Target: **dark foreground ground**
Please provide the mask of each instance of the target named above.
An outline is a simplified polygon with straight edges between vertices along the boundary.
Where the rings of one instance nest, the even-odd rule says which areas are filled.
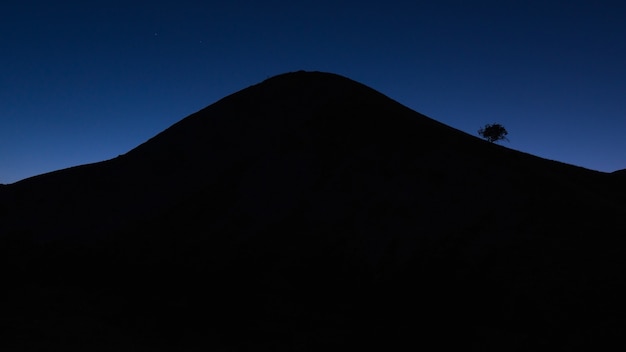
[[[234,94],[190,116],[126,154],[108,161],[64,170],[0,187],[0,351],[266,351],[393,350],[556,351],[625,350],[626,184],[623,173],[605,174],[543,159],[482,141],[427,118],[356,82],[331,74],[300,72],[278,76]]]

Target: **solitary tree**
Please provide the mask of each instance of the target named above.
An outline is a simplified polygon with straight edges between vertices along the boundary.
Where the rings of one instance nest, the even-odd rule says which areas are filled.
[[[495,124],[488,124],[484,127],[478,130],[479,135],[480,135],[487,140],[492,143],[501,140],[507,140],[506,136],[508,133],[506,129],[502,125],[494,123]]]

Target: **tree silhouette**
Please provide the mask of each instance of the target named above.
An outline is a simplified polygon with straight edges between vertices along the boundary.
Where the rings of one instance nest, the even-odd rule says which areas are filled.
[[[506,136],[508,133],[506,129],[500,124],[495,123],[493,124],[488,124],[484,127],[478,130],[478,134],[492,143],[501,140],[507,140]]]

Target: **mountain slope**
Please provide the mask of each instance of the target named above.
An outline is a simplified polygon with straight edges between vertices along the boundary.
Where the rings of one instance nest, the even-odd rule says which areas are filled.
[[[184,119],[143,144],[116,159],[42,175],[0,189],[0,234],[6,278],[11,287],[4,304],[16,299],[27,312],[12,307],[2,320],[6,345],[32,340],[29,331],[38,331],[43,344],[68,344],[79,334],[86,344],[105,339],[115,345],[182,350],[198,345],[220,348],[284,350],[371,347],[406,343],[425,348],[431,344],[486,349],[524,350],[548,346],[574,347],[619,337],[623,327],[617,314],[621,297],[626,204],[622,178],[546,160],[488,143],[418,114],[366,86],[334,74],[300,71],[275,77],[231,95]],[[67,330],[47,332],[60,321],[65,322]],[[50,336],[69,336],[61,342]],[[86,332],[73,332],[80,324]]]

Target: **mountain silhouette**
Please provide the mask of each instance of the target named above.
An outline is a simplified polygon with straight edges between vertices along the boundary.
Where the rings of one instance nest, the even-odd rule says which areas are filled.
[[[401,348],[492,350],[588,349],[624,343],[623,301],[626,240],[626,188],[622,172],[607,174],[548,160],[480,140],[409,109],[367,86],[335,74],[301,71],[277,76],[231,95],[187,117],[125,154],[110,160],[40,175],[0,188],[0,250],[3,280],[0,346],[3,350],[36,350],[40,349],[141,351],[250,350],[292,351]]]

